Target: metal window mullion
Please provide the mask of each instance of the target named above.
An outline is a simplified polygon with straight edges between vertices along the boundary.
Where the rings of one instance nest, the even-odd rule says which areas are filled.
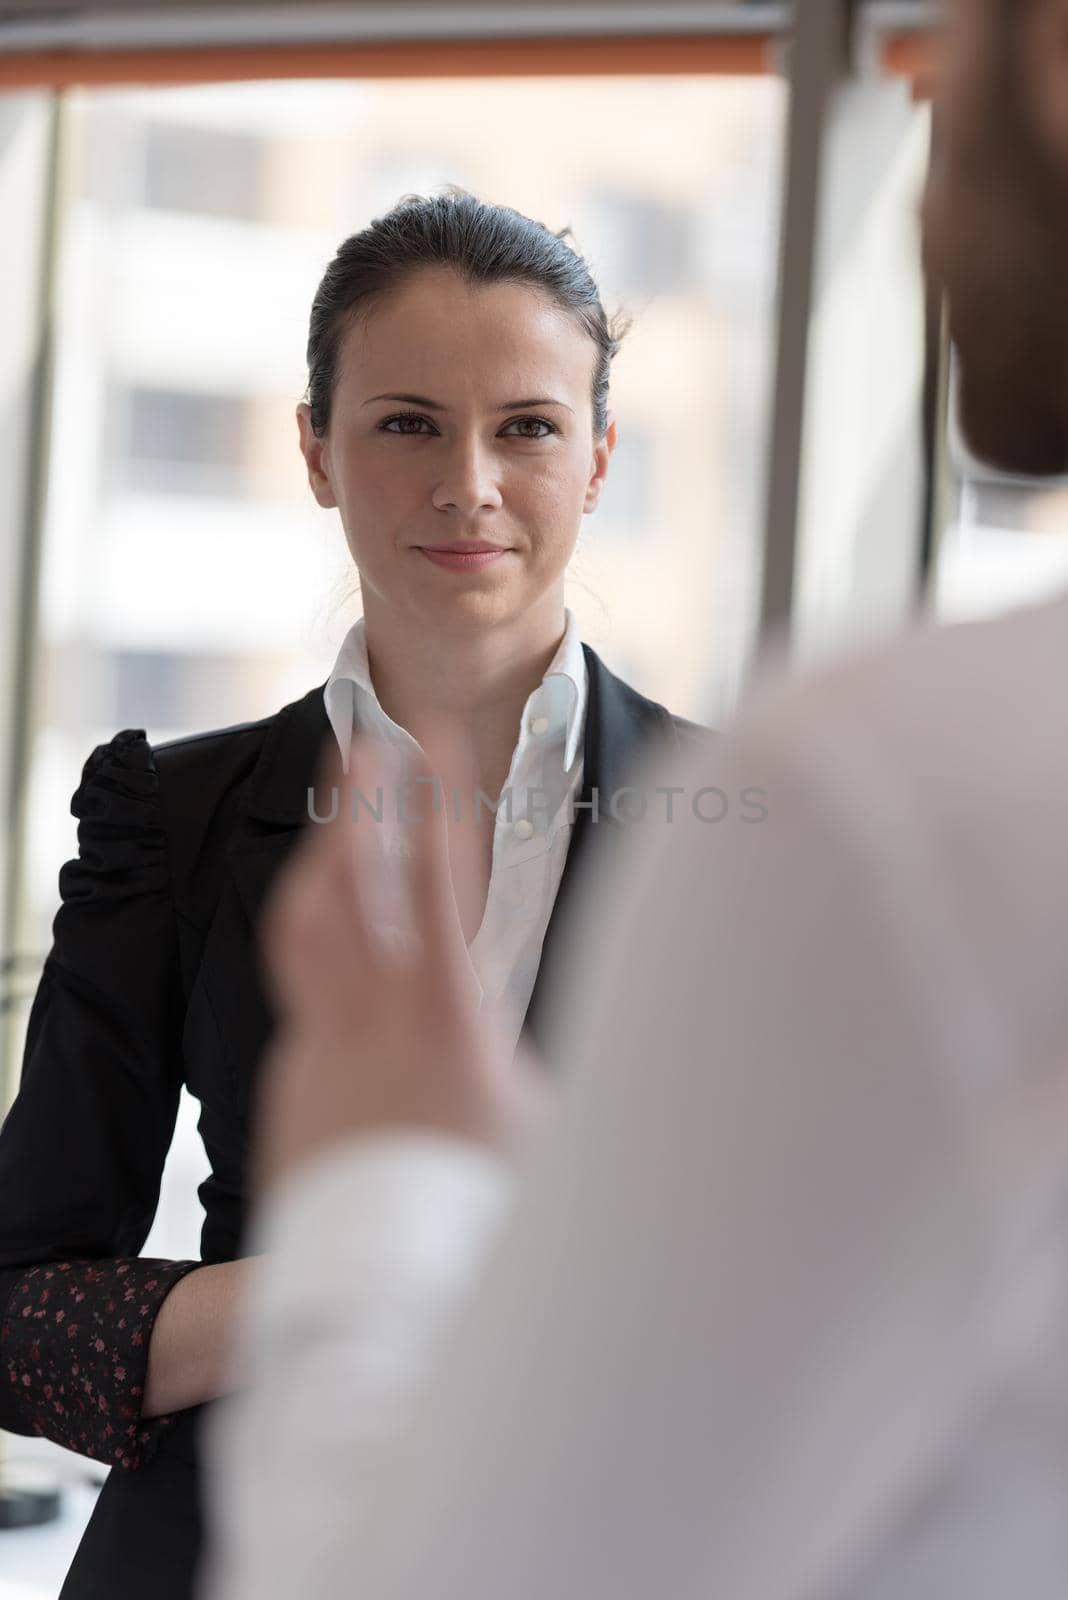
[[[760,637],[778,634],[790,622],[794,603],[810,328],[817,286],[816,275],[827,116],[834,89],[848,71],[851,6],[848,0],[797,0],[789,51],[790,108],[787,123],[786,180],[780,246],[777,347],[769,449],[760,616]]]
[[[15,974],[25,976],[20,944],[24,923],[25,859],[29,828],[29,790],[36,716],[40,578],[44,535],[55,354],[56,285],[60,207],[62,99],[54,94],[49,105],[46,155],[42,170],[42,237],[39,250],[38,299],[31,311],[37,325],[32,373],[28,389],[29,424],[24,465],[21,525],[15,530],[19,543],[16,581],[7,602],[5,622],[12,644],[6,658],[11,680],[3,686],[9,698],[4,805],[7,863],[0,891],[0,953],[6,967],[0,991],[10,1002],[0,1012],[0,1113],[10,1102],[16,1087],[21,1005]]]

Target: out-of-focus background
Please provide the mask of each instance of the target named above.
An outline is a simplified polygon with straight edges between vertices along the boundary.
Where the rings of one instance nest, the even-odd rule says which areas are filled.
[[[682,714],[714,722],[730,712],[761,639],[788,636],[798,663],[896,627],[924,605],[952,620],[1027,602],[1068,579],[1068,500],[1062,486],[1007,483],[970,461],[953,439],[951,367],[935,294],[919,273],[917,205],[930,155],[933,5],[868,0],[828,27],[830,8],[768,3],[396,4],[16,4],[0,1],[0,770],[6,824],[0,844],[2,1084],[13,1093],[25,1021],[57,904],[57,868],[75,849],[69,802],[90,749],[122,727],[144,727],[152,740],[265,716],[325,678],[360,600],[336,517],[316,508],[306,487],[292,413],[303,392],[306,319],[317,281],[338,243],[405,194],[455,182],[574,233],[610,303],[635,317],[612,383],[620,437],[603,506],[585,524],[568,596],[587,637],[614,668]],[[0,1470],[26,1478],[41,1470],[68,1485],[60,1521],[0,1535],[0,1600],[54,1597],[93,1500],[96,1469],[47,1445],[11,1439]],[[203,1158],[190,1100],[183,1107],[148,1254],[197,1255]]]

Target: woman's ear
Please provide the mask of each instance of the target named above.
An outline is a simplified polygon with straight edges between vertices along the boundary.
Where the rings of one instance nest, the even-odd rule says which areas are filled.
[[[603,437],[594,445],[592,472],[587,488],[583,509],[584,515],[592,512],[597,506],[600,500],[607,472],[609,460],[617,442],[617,429],[613,412],[607,412],[607,426]]]
[[[296,410],[301,451],[306,463],[310,487],[318,504],[325,509],[336,508],[338,503],[334,493],[325,456],[326,440],[316,435],[312,427],[310,405],[301,401]]]

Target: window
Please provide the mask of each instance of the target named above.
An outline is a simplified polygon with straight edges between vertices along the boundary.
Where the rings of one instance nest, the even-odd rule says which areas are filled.
[[[611,458],[603,494],[595,515],[598,525],[612,533],[639,534],[651,521],[655,496],[654,469],[655,442],[646,429],[628,424],[621,432],[619,443]]]
[[[582,213],[581,239],[604,284],[618,293],[637,296],[684,292],[696,285],[695,219],[689,208],[671,205],[641,193],[600,190],[591,195]]]
[[[115,466],[117,485],[128,490],[169,494],[241,494],[245,483],[244,461],[249,407],[243,397],[137,386],[120,391],[116,397]]]
[[[251,652],[220,653],[189,649],[120,648],[101,657],[101,670],[109,676],[111,704],[104,719],[110,728],[144,728],[150,741],[158,742],[183,734],[191,725],[201,729],[234,725],[247,720],[249,707],[256,699],[260,679],[270,674],[271,662]]]
[[[262,216],[266,202],[267,143],[263,138],[241,131],[147,120],[143,124],[143,202],[148,208],[256,221]]]

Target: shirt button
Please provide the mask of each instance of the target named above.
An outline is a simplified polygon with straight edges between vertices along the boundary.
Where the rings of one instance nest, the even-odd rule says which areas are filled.
[[[543,735],[548,732],[550,724],[549,719],[543,716],[537,716],[532,718],[529,725],[531,733],[538,735]]]
[[[529,840],[533,835],[535,831],[533,822],[526,818],[521,818],[514,823],[513,832],[516,838],[523,841]]]

